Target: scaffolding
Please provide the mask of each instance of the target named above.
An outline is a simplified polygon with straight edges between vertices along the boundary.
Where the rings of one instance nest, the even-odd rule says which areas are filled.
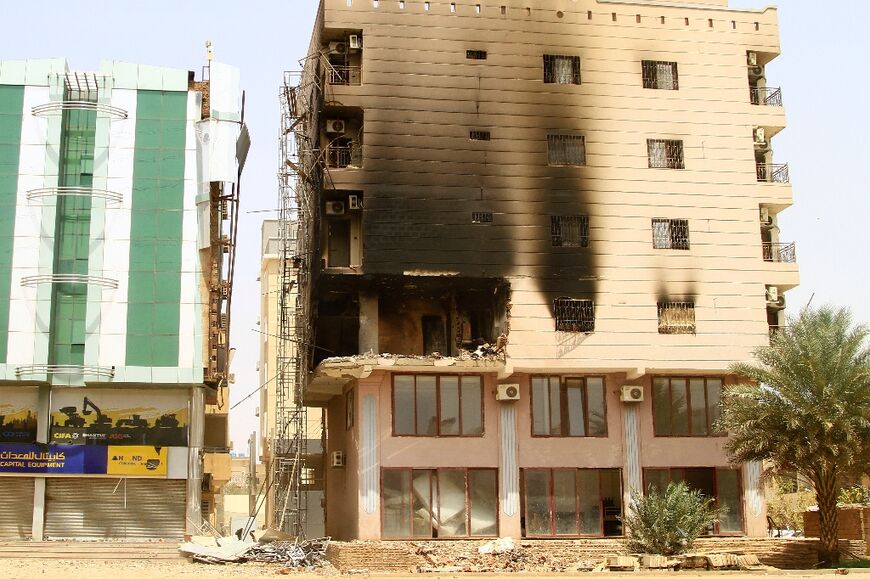
[[[313,338],[311,288],[314,271],[318,263],[316,257],[318,216],[317,205],[322,176],[320,155],[317,144],[319,102],[322,98],[319,81],[318,58],[304,61],[301,73],[285,72],[279,96],[281,119],[279,141],[280,154],[278,174],[280,203],[279,212],[279,232],[280,246],[276,384],[276,430],[272,445],[272,479],[274,487],[273,519],[275,528],[297,536],[304,536],[307,511],[307,494],[302,487],[308,485],[305,462],[307,451],[307,412],[304,403],[304,392],[312,355]]]

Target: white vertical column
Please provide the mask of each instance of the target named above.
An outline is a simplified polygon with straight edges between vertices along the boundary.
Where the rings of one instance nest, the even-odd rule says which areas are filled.
[[[507,516],[513,516],[519,511],[519,477],[516,429],[517,417],[515,403],[502,403],[500,407],[500,470],[499,476],[501,509]]]
[[[639,493],[643,492],[639,452],[638,418],[637,403],[626,403],[622,405],[623,427],[624,464],[626,488],[624,492],[627,505],[632,493]]]
[[[761,516],[763,509],[763,498],[761,486],[761,482],[762,466],[760,462],[749,462],[744,464],[743,480],[744,486],[744,492],[747,514],[754,516]]]
[[[204,426],[205,400],[203,387],[193,387],[191,391],[191,397],[189,427],[188,472],[186,517],[187,523],[187,532],[191,534],[197,534],[202,523],[202,508],[201,510],[203,466],[202,452],[204,443]]]
[[[364,511],[368,514],[374,513],[378,504],[378,473],[379,469],[378,452],[377,407],[377,401],[374,395],[368,394],[363,397],[362,408],[361,438],[360,493]]]
[[[106,190],[122,195],[121,203],[106,203],[102,268],[106,275],[118,281],[118,289],[104,292],[100,308],[99,349],[98,366],[124,366],[126,361],[127,318],[128,304],[128,286],[130,265],[133,186],[137,108],[137,90],[115,88],[112,92],[112,105],[127,111],[128,117],[123,120],[113,120],[110,124],[106,168]]]

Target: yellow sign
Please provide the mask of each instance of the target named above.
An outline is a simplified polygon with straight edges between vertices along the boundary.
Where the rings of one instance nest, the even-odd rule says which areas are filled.
[[[148,446],[110,446],[108,448],[108,460],[106,474],[111,475],[158,476],[164,477],[167,475],[167,447],[159,448]]]

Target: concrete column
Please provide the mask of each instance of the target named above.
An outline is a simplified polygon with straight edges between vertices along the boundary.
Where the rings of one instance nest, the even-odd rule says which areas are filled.
[[[34,480],[34,505],[32,515],[32,535],[34,541],[44,541],[45,506],[45,500],[46,478],[37,476]],[[37,442],[45,444],[49,441],[50,419],[50,396],[51,386],[47,384],[39,386],[37,414]]]
[[[643,489],[639,452],[639,440],[638,403],[622,403],[623,430],[624,476],[624,505],[628,505],[631,499],[631,492],[642,493]]]
[[[378,310],[378,296],[377,292],[360,292],[359,297],[359,353],[364,353],[371,351],[377,354],[379,353]]]
[[[499,425],[499,501],[501,513],[499,535],[519,537],[521,532],[519,501],[519,477],[517,435],[517,416],[516,403],[510,402],[501,402],[499,410],[500,414]]]
[[[189,421],[189,444],[186,516],[188,534],[194,534],[198,532],[202,522],[202,513],[201,508],[202,492],[201,488],[203,475],[202,450],[204,443],[204,423],[205,401],[204,387],[199,386],[192,388],[191,399],[191,409]]]

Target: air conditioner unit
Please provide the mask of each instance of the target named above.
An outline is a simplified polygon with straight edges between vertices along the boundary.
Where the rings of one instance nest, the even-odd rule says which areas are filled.
[[[764,127],[756,127],[753,132],[754,139],[754,143],[758,146],[767,145],[766,137],[766,133]]]
[[[644,399],[644,390],[642,386],[632,385],[625,385],[621,387],[620,396],[620,400],[623,402],[642,402]]]
[[[332,467],[337,468],[343,468],[346,464],[345,455],[343,451],[339,450],[331,452],[331,459],[330,463]]]
[[[326,215],[342,215],[345,213],[346,209],[345,203],[342,201],[327,201],[325,204],[325,211]]]
[[[336,42],[330,42],[328,46],[330,54],[347,54],[347,44],[344,42],[334,41]]]
[[[761,66],[750,66],[749,69],[749,73],[751,76],[758,77],[763,77],[764,75],[764,68]]]
[[[340,119],[332,119],[330,120],[326,120],[326,133],[344,134],[346,127],[345,121]]]
[[[499,401],[515,401],[520,399],[520,395],[519,384],[507,383],[509,384],[498,384],[497,387],[496,399]]]
[[[361,210],[361,200],[359,195],[353,194],[348,194],[348,210]]]
[[[779,301],[778,286],[768,286],[766,289],[766,300],[770,303],[775,303]]]
[[[749,51],[747,54],[747,64],[750,66],[757,66],[758,62],[757,53],[753,51]]]
[[[348,45],[351,50],[360,50],[362,47],[362,41],[361,36],[357,35],[349,35],[348,40]]]

